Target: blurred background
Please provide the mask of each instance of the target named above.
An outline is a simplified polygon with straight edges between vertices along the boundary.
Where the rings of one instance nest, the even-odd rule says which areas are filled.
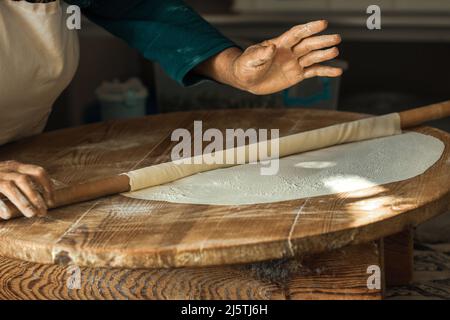
[[[450,1],[446,0],[368,0],[217,0],[213,1],[197,0],[186,0],[190,5],[227,36],[243,47],[277,36],[294,25],[318,19],[328,19],[329,27],[326,33],[340,33],[343,39],[339,60],[334,62],[347,70],[340,79],[314,79],[305,81],[290,89],[277,94],[266,96],[254,96],[211,82],[206,82],[190,88],[183,88],[167,77],[158,65],[144,59],[136,51],[85,19],[79,32],[81,49],[80,67],[74,80],[58,100],[46,130],[50,130],[113,118],[130,117],[138,115],[197,109],[238,108],[309,108],[334,109],[377,114],[392,112],[450,98]],[[96,90],[106,81],[125,81],[131,78],[138,78],[146,89],[133,82],[139,89],[131,96],[126,92],[130,86],[125,87],[124,94],[128,94],[125,108],[114,108],[115,99]],[[367,15],[366,10],[370,4],[380,5],[382,12],[382,30],[368,30],[366,26]],[[450,123],[447,119],[432,124],[450,131]]]

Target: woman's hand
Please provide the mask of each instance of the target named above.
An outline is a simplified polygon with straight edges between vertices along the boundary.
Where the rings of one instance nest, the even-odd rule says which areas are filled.
[[[197,72],[210,77],[218,81],[252,93],[260,95],[274,93],[290,87],[305,79],[317,76],[336,77],[342,75],[342,69],[328,66],[321,65],[320,63],[336,58],[339,52],[336,46],[342,41],[339,35],[330,35],[312,36],[327,29],[327,21],[321,20],[294,27],[278,37],[247,48],[244,52],[237,48],[231,48],[226,50],[206,61],[197,68]]]
[[[45,170],[41,167],[33,165],[25,164],[15,161],[5,161],[0,163],[0,193],[14,204],[18,208],[21,213],[27,217],[42,216],[46,215],[48,206],[53,202],[53,189],[51,181]],[[8,220],[11,216],[11,211],[2,199],[0,199],[0,217]]]

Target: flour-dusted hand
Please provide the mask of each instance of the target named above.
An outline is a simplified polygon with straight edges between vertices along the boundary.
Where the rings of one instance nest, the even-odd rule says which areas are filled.
[[[342,69],[320,64],[337,57],[340,52],[336,46],[341,42],[341,38],[338,34],[314,36],[327,28],[328,23],[322,20],[296,26],[278,37],[247,48],[244,52],[237,48],[228,49],[199,66],[197,71],[216,80],[249,92],[260,95],[274,93],[290,87],[305,79],[317,76],[330,77],[336,77],[342,75]]]
[[[21,213],[27,217],[42,216],[47,213],[47,207],[53,202],[53,189],[51,180],[45,170],[41,167],[35,165],[25,164],[15,161],[5,161],[0,163],[0,193],[15,205],[19,209]],[[11,215],[10,209],[6,206],[3,198],[0,202],[0,218],[5,219],[9,219]]]

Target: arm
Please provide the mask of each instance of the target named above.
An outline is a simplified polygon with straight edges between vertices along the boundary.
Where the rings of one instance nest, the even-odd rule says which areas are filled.
[[[182,85],[192,85],[205,77],[191,71],[199,64],[227,49],[236,45],[225,37],[180,0],[91,0],[92,5],[82,8],[86,16],[91,20],[113,34],[123,39],[131,46],[137,49],[147,58],[160,64],[166,72],[170,76]],[[78,4],[81,0],[72,0],[71,3]]]
[[[169,75],[183,85],[193,84],[206,77],[231,86],[257,94],[270,94],[287,88],[307,78],[318,76],[336,77],[342,74],[342,69],[319,65],[320,63],[334,58],[339,54],[335,45],[339,44],[341,38],[337,35],[313,36],[327,28],[327,21],[317,21],[303,25],[296,26],[280,36],[250,47],[243,51],[214,28],[180,0],[92,0],[93,4],[84,11],[89,18],[142,52],[145,57],[159,63]]]

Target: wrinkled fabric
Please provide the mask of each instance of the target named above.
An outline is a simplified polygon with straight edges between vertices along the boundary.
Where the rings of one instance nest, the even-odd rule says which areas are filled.
[[[95,23],[101,26],[113,34],[123,39],[131,46],[137,49],[147,58],[160,64],[168,75],[183,85],[192,85],[203,79],[189,72],[197,65],[220,52],[235,45],[196,13],[181,0],[67,0],[66,2],[80,6],[84,14]]]
[[[57,98],[71,81],[77,69],[79,56],[79,45],[76,31],[70,31],[66,26],[66,9],[61,6],[59,1],[47,3],[32,3],[24,1],[0,1],[0,145],[42,132],[45,126],[53,104]]]

